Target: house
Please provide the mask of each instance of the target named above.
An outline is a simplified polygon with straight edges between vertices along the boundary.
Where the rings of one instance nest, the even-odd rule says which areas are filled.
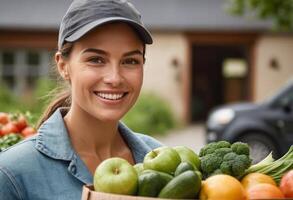
[[[205,119],[208,112],[214,107],[225,103],[248,100],[257,102],[268,97],[292,77],[293,71],[292,61],[293,43],[293,33],[277,33],[270,31],[271,21],[261,21],[230,16],[225,10],[225,0],[131,0],[141,13],[145,23],[150,29],[154,38],[154,44],[147,47],[147,61],[145,67],[145,79],[143,90],[150,90],[157,93],[167,100],[180,120],[187,123]],[[10,1],[0,0],[0,78],[18,93],[33,86],[38,77],[48,75],[51,61],[57,45],[57,35],[59,23],[71,0],[8,0]]]

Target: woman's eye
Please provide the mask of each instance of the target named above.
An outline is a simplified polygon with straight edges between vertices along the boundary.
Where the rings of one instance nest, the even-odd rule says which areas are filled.
[[[89,62],[95,64],[104,64],[105,63],[105,59],[104,59],[101,57],[92,57],[88,59]]]
[[[139,60],[131,58],[127,58],[129,59],[125,59],[122,63],[122,64],[129,65],[139,65],[141,62]]]

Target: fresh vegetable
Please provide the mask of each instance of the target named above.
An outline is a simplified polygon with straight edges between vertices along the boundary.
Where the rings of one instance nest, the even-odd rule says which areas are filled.
[[[293,169],[293,145],[291,145],[291,146],[286,154],[284,155],[279,159],[274,161],[270,158],[271,156],[270,154],[262,161],[256,164],[251,166],[247,169],[245,173],[247,174],[250,173],[257,172],[269,175],[270,176],[279,184],[280,181],[283,175],[288,171],[292,169]]]
[[[8,113],[0,112],[0,145],[1,151],[15,144],[21,140],[36,133],[36,131],[29,122],[32,117],[29,112],[24,113],[26,114],[20,113]],[[4,137],[8,135],[10,136],[8,137]]]
[[[194,172],[196,171],[189,170],[180,174],[172,179],[161,191],[158,196],[160,198],[182,199],[195,199],[199,192],[201,187],[201,180],[197,173]]]
[[[174,176],[177,176],[182,173],[186,171],[190,170],[194,171],[195,169],[193,165],[188,162],[181,162],[177,167],[175,171]]]
[[[167,176],[161,175],[166,173],[160,172],[162,173],[153,170],[149,170],[148,172],[141,174],[138,178],[138,194],[139,196],[156,197],[164,186],[170,181],[171,181],[173,177],[170,175],[166,174],[166,175]],[[165,178],[168,177],[167,179]]]
[[[8,134],[0,138],[0,152],[9,147],[17,143],[22,140],[22,136],[18,134],[13,133],[9,133],[11,134]]]
[[[1,130],[2,128],[2,135],[6,135],[10,133],[19,133],[19,130],[14,122],[9,122],[3,126],[2,126]]]
[[[28,126],[28,123],[26,117],[23,115],[19,114],[16,116],[15,123],[15,124],[18,129],[19,130],[21,131],[22,130]]]
[[[4,125],[8,123],[9,119],[9,117],[8,113],[0,112],[0,124]]]
[[[36,130],[32,127],[28,126],[26,127],[21,131],[21,135],[25,136],[23,137],[28,137],[35,134],[36,132]]]
[[[236,142],[231,145],[229,142],[225,141],[216,142],[210,143],[205,146],[201,149],[199,154],[201,161],[201,170],[203,174],[204,178],[206,178],[212,175],[219,174],[227,174],[235,177],[239,179],[245,174],[245,170],[251,165],[251,160],[249,156],[249,146],[245,143],[240,142]]]

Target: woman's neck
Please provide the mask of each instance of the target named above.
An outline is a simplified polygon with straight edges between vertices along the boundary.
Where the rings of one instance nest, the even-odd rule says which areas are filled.
[[[84,111],[79,110],[71,108],[68,112],[64,117],[64,120],[67,127],[72,144],[75,150],[80,154],[95,154],[102,159],[109,157],[111,157],[115,150],[117,144],[121,140],[120,135],[118,132],[118,122],[102,122],[93,117]]]

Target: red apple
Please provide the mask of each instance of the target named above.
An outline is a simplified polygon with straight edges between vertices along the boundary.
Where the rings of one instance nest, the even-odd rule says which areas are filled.
[[[285,174],[283,176],[281,179],[280,185],[280,189],[286,198],[293,198],[293,169],[291,170]]]

